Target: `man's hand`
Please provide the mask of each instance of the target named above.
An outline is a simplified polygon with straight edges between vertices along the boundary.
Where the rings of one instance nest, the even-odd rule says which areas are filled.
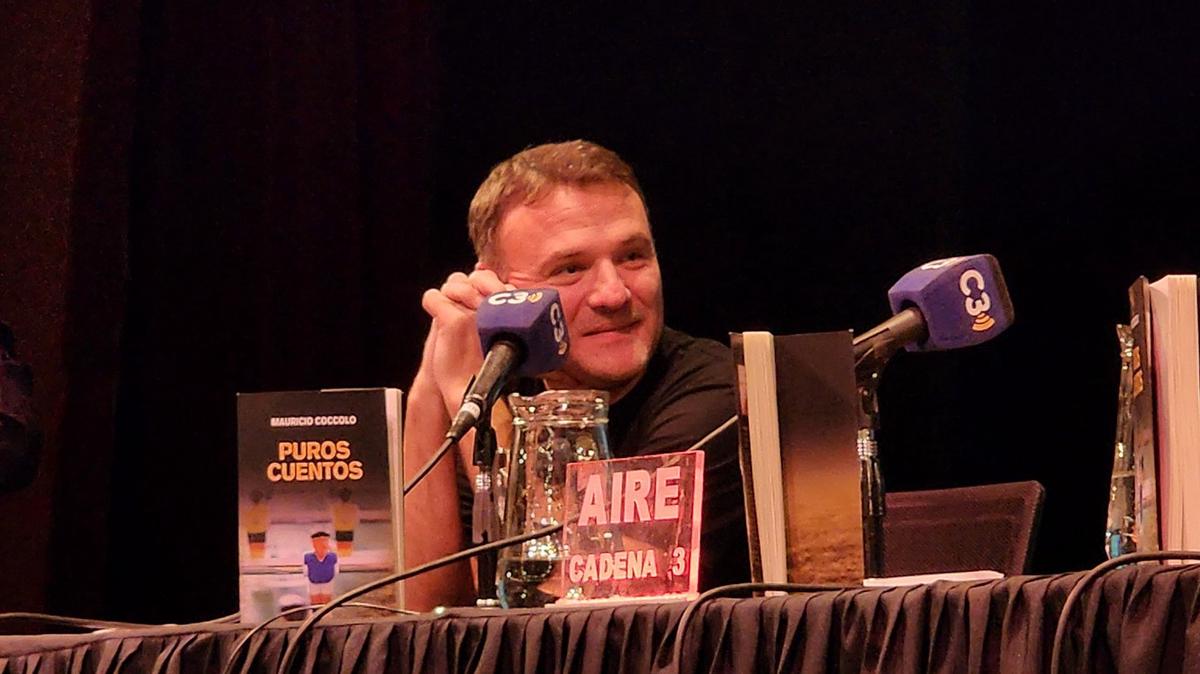
[[[421,371],[433,380],[441,394],[447,413],[451,418],[456,413],[469,380],[481,368],[483,356],[480,346],[476,321],[476,310],[487,296],[505,290],[513,290],[514,286],[503,283],[492,270],[476,269],[469,275],[459,272],[450,275],[440,289],[427,290],[422,299],[422,306],[434,320],[431,330],[432,347],[423,359]]]

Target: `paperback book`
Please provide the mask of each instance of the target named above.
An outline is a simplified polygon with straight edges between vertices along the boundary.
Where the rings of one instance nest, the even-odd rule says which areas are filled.
[[[239,581],[241,622],[258,623],[291,609],[321,604],[359,585],[398,572],[402,563],[401,392],[395,388],[246,393],[238,394],[239,540]],[[403,603],[400,588],[394,585],[361,597],[358,601],[398,607]],[[301,621],[308,613],[296,610],[289,618]]]
[[[857,439],[857,398],[850,332],[778,336],[763,332],[732,333],[731,337],[740,388],[739,432],[753,580],[762,582],[859,583],[864,575],[862,511]]]
[[[1157,446],[1156,459],[1158,498],[1158,524],[1161,547],[1168,550],[1193,549],[1200,545],[1200,341],[1197,323],[1197,277],[1193,275],[1168,275],[1148,286],[1152,331],[1150,354],[1153,360],[1152,379],[1154,402],[1153,425]],[[1152,550],[1156,548],[1142,545],[1139,540],[1139,550]],[[1135,437],[1135,458],[1138,446]]]

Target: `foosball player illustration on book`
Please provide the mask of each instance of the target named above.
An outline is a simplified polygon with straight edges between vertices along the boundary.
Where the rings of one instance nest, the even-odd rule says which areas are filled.
[[[331,600],[333,593],[332,589],[333,581],[338,572],[338,555],[330,549],[330,534],[325,531],[317,531],[311,535],[313,551],[304,555],[304,562],[305,572],[309,585],[309,598],[311,604],[323,604]]]
[[[250,495],[251,504],[244,510],[243,519],[245,525],[249,549],[249,558],[254,559],[261,559],[265,557],[266,547],[266,538],[270,517],[268,500],[266,494],[260,490],[253,490]]]
[[[336,491],[336,497],[330,507],[334,525],[337,554],[341,557],[349,557],[353,552],[355,530],[359,522],[359,506],[351,500],[352,490],[346,486]]]

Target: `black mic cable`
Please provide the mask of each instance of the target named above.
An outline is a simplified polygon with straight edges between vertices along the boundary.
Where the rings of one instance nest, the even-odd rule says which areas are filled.
[[[690,623],[695,612],[707,601],[725,596],[764,591],[777,591],[793,593],[808,592],[808,593],[850,590],[861,590],[863,586],[845,586],[809,584],[753,582],[732,584],[713,588],[699,595],[694,601],[690,602],[681,615],[676,627],[671,662],[665,663],[660,660],[659,668],[673,663],[675,672],[679,673],[683,671],[683,647],[686,640]]]
[[[404,486],[402,494],[407,495],[444,457],[450,449],[457,443],[470,427],[458,431],[453,421],[444,441],[434,453]],[[471,393],[475,387],[476,378],[474,374],[467,384],[467,392],[464,396],[464,400],[460,407],[459,418],[463,413],[460,408],[467,407],[472,398]],[[476,413],[476,424],[487,418],[481,411]]]
[[[312,610],[317,608],[321,605],[304,605],[285,610],[260,623],[250,630],[235,643],[222,669],[222,674],[231,674],[241,652],[250,642],[254,636],[264,630],[273,623],[294,614]],[[361,602],[346,602],[339,607],[346,608],[352,607],[374,609],[395,614],[410,615],[418,615],[417,612],[378,604]]]
[[[40,623],[61,628],[76,629],[82,633],[114,629],[136,629],[168,626],[179,627],[201,627],[222,624],[236,623],[241,613],[237,612],[216,618],[196,622],[184,623],[149,624],[96,619],[32,612],[17,611],[0,613],[0,626],[10,622],[19,623],[23,622]]]
[[[298,629],[296,637],[289,645],[278,673],[283,674],[290,669],[296,645],[305,632],[322,617],[340,605],[373,590],[482,553],[501,549],[510,545],[557,533],[564,525],[560,524],[520,536],[504,539],[470,548],[401,573],[385,577],[359,587],[334,599],[303,623]],[[456,443],[449,436],[437,451],[403,488],[405,495],[419,483],[445,455],[450,447]],[[687,451],[693,451],[701,448],[737,421],[737,415],[733,415],[691,446]]]
[[[695,451],[705,446],[713,439],[722,432],[734,424],[738,420],[738,416],[735,414],[711,431],[706,435],[695,443],[685,451]]]
[[[290,669],[304,635],[323,617],[336,608],[364,594],[397,582],[464,560],[481,553],[556,534],[564,528],[562,523],[524,534],[473,547],[426,563],[409,570],[395,574],[364,584],[333,599],[307,619],[298,627],[295,635],[285,651],[276,674],[286,674]]]
[[[1060,670],[1063,643],[1072,610],[1084,592],[1098,579],[1112,570],[1125,565],[1134,565],[1141,562],[1150,561],[1185,560],[1200,560],[1200,551],[1147,551],[1126,554],[1108,560],[1094,567],[1073,586],[1064,602],[1056,626],[1051,656],[1050,674],[1057,674]]]
[[[488,551],[497,550],[522,542],[554,534],[562,530],[563,524],[558,524],[523,535],[500,540],[470,548],[425,564],[405,572],[391,575],[356,588],[332,600],[308,619],[299,627],[295,638],[289,645],[277,674],[287,674],[295,655],[296,647],[303,635],[318,621],[337,606],[378,588],[457,562]],[[403,488],[405,493],[411,490],[431,469],[453,443],[448,439],[439,450],[413,479]],[[690,447],[687,451],[693,451],[701,448],[737,421],[738,417],[734,415],[727,419]]]
[[[108,629],[127,629],[156,627],[157,625],[64,616],[33,612],[6,612],[0,614],[0,624],[11,622],[19,623],[24,622],[42,623],[62,628],[71,628],[83,632],[90,632]]]
[[[453,438],[447,437],[436,451],[407,483],[403,487],[402,495],[406,496],[433,469],[456,443]]]
[[[448,437],[433,455],[403,487],[403,494],[407,495],[444,457],[455,443],[453,439]],[[735,414],[725,421],[685,451],[692,451],[702,448],[715,437],[736,422],[738,418]]]

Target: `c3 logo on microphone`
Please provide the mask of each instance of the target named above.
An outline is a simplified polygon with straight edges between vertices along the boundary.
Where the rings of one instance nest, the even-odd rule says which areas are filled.
[[[959,289],[965,297],[964,303],[967,314],[973,317],[972,331],[983,332],[992,328],[996,323],[995,319],[986,313],[991,307],[990,295],[985,291],[985,281],[983,275],[975,269],[968,269],[961,274],[959,281]]]
[[[562,355],[566,353],[568,348],[568,344],[565,340],[566,336],[566,327],[561,306],[557,301],[550,306],[550,320],[553,327],[553,336],[556,342],[558,354]]]
[[[535,303],[539,301],[543,298],[544,294],[539,291],[530,292],[522,290],[515,291],[506,291],[495,293],[487,298],[488,303],[495,306],[506,304],[515,305],[525,303]]]

